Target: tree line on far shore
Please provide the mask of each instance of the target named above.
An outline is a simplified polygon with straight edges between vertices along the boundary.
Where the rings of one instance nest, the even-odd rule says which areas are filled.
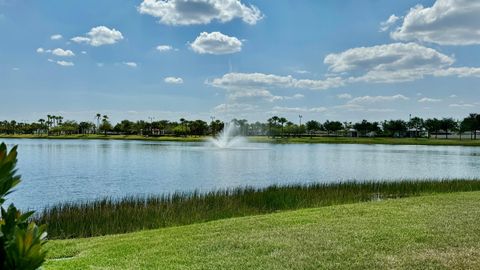
[[[433,137],[443,136],[447,139],[449,135],[457,134],[461,137],[467,133],[471,139],[476,139],[477,134],[480,130],[480,114],[472,113],[461,120],[456,120],[452,118],[445,118],[439,119],[435,118],[423,119],[415,116],[407,121],[401,119],[376,122],[365,120],[356,123],[335,121],[328,120],[324,122],[313,120],[297,124],[283,117],[273,116],[264,123],[260,122],[249,123],[246,119],[233,119],[231,122],[238,127],[238,134],[245,136],[270,136],[275,137],[312,136],[339,136],[364,137],[368,136],[399,137]],[[212,117],[212,121],[208,122],[201,120],[189,120],[182,118],[178,121],[158,120],[152,120],[148,121],[142,120],[137,121],[123,120],[113,125],[107,115],[95,114],[95,121],[80,121],[66,120],[61,116],[47,115],[46,119],[40,119],[35,122],[0,121],[0,134],[10,134],[57,135],[78,135],[85,134],[160,136],[215,136],[224,129],[225,123]]]

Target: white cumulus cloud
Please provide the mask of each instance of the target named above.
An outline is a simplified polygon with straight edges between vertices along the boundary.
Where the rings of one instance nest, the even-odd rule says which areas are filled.
[[[438,99],[425,97],[420,99],[419,98],[418,102],[423,103],[434,103],[443,101],[440,99]]]
[[[310,72],[306,70],[295,70],[295,73],[302,74],[309,74]]]
[[[173,50],[173,47],[169,45],[159,45],[156,47],[156,51],[157,50],[161,52],[165,52]]]
[[[70,50],[66,50],[59,48],[57,48],[51,51],[53,52],[50,52],[54,55],[62,57],[71,57],[76,55]]]
[[[220,78],[216,78],[211,81],[205,82],[215,87],[227,89],[242,88],[260,88],[264,87],[281,88],[296,88],[316,90],[322,90],[330,88],[339,87],[344,85],[343,80],[337,77],[329,78],[322,80],[301,79],[297,79],[291,76],[283,76],[271,74],[257,73],[227,73]]]
[[[229,54],[233,53],[240,52],[242,48],[242,42],[235,37],[228,36],[219,32],[214,32],[208,33],[203,31],[190,45],[191,49],[195,52],[201,54],[212,54],[216,55]]]
[[[259,109],[258,105],[247,104],[239,103],[235,103],[227,104],[223,103],[218,105],[214,107],[213,111],[216,113],[238,113],[251,112],[258,111]]]
[[[390,44],[379,45],[368,47],[362,47],[352,48],[342,52],[328,54],[324,59],[324,63],[327,64],[331,75],[341,77],[345,83],[367,82],[380,83],[391,83],[412,81],[424,78],[428,76],[440,77],[453,76],[461,78],[464,77],[480,77],[480,67],[457,67],[453,66],[456,60],[453,56],[446,55],[434,49],[430,48],[414,43],[392,43]]]
[[[50,39],[53,40],[58,40],[63,38],[64,37],[60,34],[57,34],[50,36]]]
[[[295,100],[304,98],[304,95],[300,94],[296,94],[292,96],[281,96],[272,94],[271,92],[265,89],[250,89],[233,89],[229,91],[227,96],[230,101],[237,103],[249,103],[247,102],[254,103],[264,101],[271,102],[285,100]]]
[[[40,47],[36,49],[36,52],[42,54],[40,53],[45,53],[52,52],[50,50],[46,50],[43,48]]]
[[[164,77],[164,82],[170,84],[183,84],[183,79],[179,77],[166,77],[165,79]]]
[[[466,77],[480,77],[480,68],[474,67],[450,67],[452,68],[443,69],[435,71],[433,75],[439,77],[449,76]]]
[[[411,9],[404,18],[402,25],[391,33],[391,37],[396,40],[408,41],[409,40],[415,40],[443,45],[467,45],[480,44],[480,1],[472,0],[438,0],[430,7],[425,7],[419,4]]]
[[[291,113],[315,113],[324,112],[328,110],[326,107],[314,107],[310,108],[304,107],[291,107],[275,106],[270,113],[272,114]]]
[[[171,0],[167,1],[161,0],[144,0],[137,9],[142,14],[147,14],[152,16],[158,18],[160,23],[171,25],[184,25],[207,24],[215,20],[223,23],[238,18],[251,25],[255,24],[264,17],[261,12],[256,6],[243,4],[240,0]]]
[[[430,75],[440,69],[448,67],[453,64],[455,60],[452,56],[448,56],[437,51],[414,43],[394,43],[390,44],[380,45],[369,47],[361,47],[349,49],[343,52],[330,54],[325,57],[324,63],[328,65],[331,72],[338,73],[347,73],[352,76],[351,80],[356,81],[379,82],[390,82],[409,81],[422,78],[426,75]]]
[[[354,98],[348,101],[347,104],[364,105],[368,104],[379,103],[397,101],[404,101],[409,100],[409,98],[403,95],[397,94],[398,95],[388,96],[363,96]]]
[[[133,62],[123,62],[123,64],[127,66],[132,68],[136,68],[138,66],[137,63]]]
[[[73,62],[65,61],[56,61],[57,64],[61,66],[69,67],[70,66],[74,66],[74,63]]]
[[[393,14],[385,21],[380,23],[380,31],[383,32],[387,31],[390,27],[396,23],[400,18],[394,14]]]
[[[98,26],[93,28],[84,36],[78,36],[71,39],[73,41],[77,43],[85,43],[95,47],[105,45],[115,44],[116,43],[124,38],[121,32],[115,29],[111,29],[105,26]]]

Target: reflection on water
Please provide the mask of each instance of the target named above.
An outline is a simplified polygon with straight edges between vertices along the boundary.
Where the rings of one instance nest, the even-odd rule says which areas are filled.
[[[62,201],[87,200],[103,197],[118,197],[129,195],[157,194],[178,191],[206,190],[242,186],[266,186],[272,184],[324,182],[332,182],[350,180],[376,180],[432,178],[480,178],[480,147],[434,146],[352,145],[318,144],[246,144],[239,148],[220,149],[199,143],[123,141],[82,140],[50,140],[6,139],[8,146],[19,144],[19,172],[24,180],[12,197],[18,206],[24,208],[39,208]]]

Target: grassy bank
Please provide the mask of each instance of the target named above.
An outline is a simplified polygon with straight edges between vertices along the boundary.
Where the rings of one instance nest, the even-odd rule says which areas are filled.
[[[90,139],[97,140],[134,140],[157,141],[168,141],[191,142],[198,142],[205,141],[207,137],[201,136],[195,136],[179,137],[171,136],[153,137],[149,137],[137,135],[106,135],[98,134],[76,135],[61,135],[55,136],[23,134],[10,135],[0,134],[0,138],[4,138],[27,139],[75,139],[86,140]]]
[[[361,138],[339,137],[315,137],[311,138],[307,137],[279,138],[273,138],[265,136],[250,136],[252,137],[247,137],[250,142],[267,143],[322,143],[345,144],[380,144],[403,145],[436,145],[469,146],[480,146],[480,140],[471,140],[468,138],[460,140],[458,139],[447,139],[407,138]],[[5,135],[0,134],[0,138],[36,139],[91,139],[114,140],[133,140],[156,141],[200,142],[205,141],[210,137],[204,136],[198,136],[176,137],[172,136],[156,137],[148,137],[136,135],[107,135],[107,136],[98,134],[80,135],[67,135],[57,136],[35,135],[24,135],[20,134],[14,135]]]
[[[224,220],[192,225],[145,231],[128,234],[82,239],[51,241],[47,246],[50,256],[44,269],[480,269],[480,192],[446,194],[327,207]]]
[[[302,185],[292,186],[274,186],[263,189],[242,188],[205,193],[181,193],[143,198],[130,197],[119,200],[112,200],[108,199],[84,203],[67,203],[48,208],[38,214],[35,221],[41,224],[47,224],[50,238],[62,238],[85,237],[123,233],[141,230],[190,224],[234,217],[262,214],[285,210],[343,204],[390,198],[398,198],[426,194],[465,191],[480,191],[480,181],[474,180],[446,180],[444,181],[419,181],[348,183]]]
[[[311,138],[307,137],[281,138],[277,138],[273,139],[269,137],[249,137],[250,141],[256,142],[275,143],[319,143],[342,144],[379,144],[402,145],[440,145],[449,146],[447,145],[456,146],[480,146],[480,140],[461,139],[463,140],[455,139],[416,138],[397,138],[383,137],[367,138],[359,137],[361,138],[341,137],[315,137]]]

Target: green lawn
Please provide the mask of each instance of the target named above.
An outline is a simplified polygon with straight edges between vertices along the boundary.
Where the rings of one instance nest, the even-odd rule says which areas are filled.
[[[83,239],[51,241],[46,247],[50,250],[45,269],[395,269],[480,269],[480,192],[465,192],[333,206],[230,219],[126,234]]]
[[[446,145],[469,146],[480,146],[480,140],[470,140],[469,138],[460,140],[458,139],[448,139],[440,138],[436,139],[432,138],[399,138],[381,137],[371,138],[331,137],[315,137],[311,138],[307,137],[297,138],[298,137],[290,138],[278,138],[274,139],[264,136],[262,137],[249,137],[250,140],[255,142],[278,143],[321,143],[344,144],[381,144],[404,145]]]
[[[271,143],[326,143],[349,144],[387,144],[410,145],[447,145],[470,146],[480,146],[480,140],[470,140],[468,136],[461,140],[457,139],[448,139],[440,138],[436,139],[418,138],[361,138],[339,137],[315,137],[311,138],[307,137],[297,138],[277,138],[273,139],[266,136],[253,136],[248,138],[250,142]],[[67,135],[55,136],[33,135],[24,134],[10,135],[0,134],[0,138],[18,138],[41,139],[95,139],[118,140],[135,140],[160,141],[200,142],[205,141],[210,137],[204,136],[199,136],[177,137],[170,136],[160,137],[148,137],[136,135],[100,135],[95,134],[87,135]]]
[[[176,136],[149,137],[137,135],[105,135],[99,134],[77,135],[63,135],[55,136],[23,134],[10,135],[0,134],[0,138],[7,138],[30,139],[92,139],[115,140],[135,140],[158,141],[171,141],[194,142],[198,142],[205,141],[207,137],[201,136],[175,137]]]

